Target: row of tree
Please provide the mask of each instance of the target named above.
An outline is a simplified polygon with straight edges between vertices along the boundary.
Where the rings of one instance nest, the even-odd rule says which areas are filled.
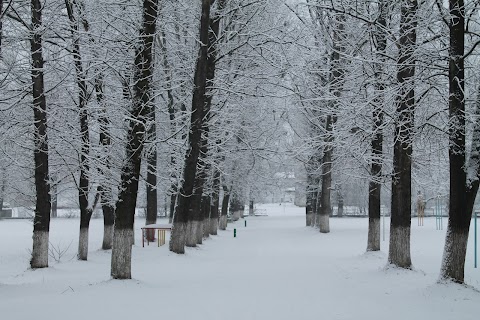
[[[297,107],[303,115],[304,131],[298,135],[312,147],[303,159],[307,173],[307,198],[306,225],[317,225],[321,232],[329,232],[328,218],[331,214],[330,193],[334,190],[341,193],[341,185],[347,183],[345,177],[367,179],[369,224],[367,251],[380,250],[381,188],[391,181],[390,193],[391,223],[388,263],[403,268],[411,268],[410,241],[412,185],[429,185],[430,190],[443,186],[449,190],[448,204],[449,220],[440,278],[463,282],[468,233],[479,182],[478,95],[475,73],[477,66],[476,48],[478,44],[478,1],[444,1],[333,1],[311,0],[290,8],[300,22],[308,31],[304,45],[304,65],[292,69],[297,72],[303,68],[308,76],[305,80],[292,71],[292,89],[298,96]],[[432,170],[439,162],[440,175]],[[442,179],[449,180],[449,184],[442,183]]]
[[[252,183],[254,175],[271,176],[281,165],[270,161],[278,155],[275,137],[285,131],[275,113],[281,109],[269,104],[270,97],[277,96],[274,78],[276,53],[281,22],[276,20],[273,11],[278,1],[246,1],[204,0],[195,2],[154,0],[107,2],[83,0],[1,1],[1,78],[2,145],[4,169],[10,172],[2,177],[8,188],[2,195],[11,202],[35,207],[33,246],[31,268],[48,267],[49,228],[52,199],[62,201],[61,195],[75,190],[80,216],[78,259],[87,260],[89,223],[95,210],[100,206],[104,217],[103,249],[112,249],[112,278],[131,278],[131,247],[133,243],[133,225],[139,190],[144,188],[146,196],[146,224],[156,223],[160,188],[168,195],[170,204],[169,215],[174,224],[169,250],[183,254],[186,246],[195,246],[211,234],[226,228],[228,205],[233,212],[242,212],[247,193],[253,202],[255,193],[274,182],[268,179],[261,185]]]
[[[243,210],[243,202],[255,200],[261,192],[274,186],[273,173],[292,171],[293,165],[284,165],[290,157],[300,161],[307,174],[307,225],[317,225],[322,233],[330,232],[331,198],[337,197],[340,216],[345,192],[359,181],[368,196],[369,228],[367,251],[380,249],[380,213],[382,193],[391,188],[391,229],[389,263],[410,269],[410,225],[412,186],[434,185],[436,194],[449,189],[449,224],[440,278],[463,282],[467,236],[478,185],[478,166],[477,87],[475,83],[478,2],[450,0],[447,8],[441,0],[388,2],[381,0],[343,1],[220,0],[176,1],[157,0],[102,2],[86,0],[2,1],[0,18],[2,198],[35,206],[34,241],[31,264],[33,268],[48,266],[48,236],[51,207],[66,188],[74,188],[80,210],[79,259],[87,260],[89,222],[97,205],[102,208],[105,223],[103,249],[112,248],[112,277],[131,278],[131,251],[134,217],[141,189],[146,193],[146,223],[156,223],[160,189],[169,199],[169,215],[174,224],[169,249],[180,254],[226,226],[228,204],[233,213]]]

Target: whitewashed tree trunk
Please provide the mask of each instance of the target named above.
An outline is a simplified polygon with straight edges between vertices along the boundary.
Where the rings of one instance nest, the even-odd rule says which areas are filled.
[[[170,238],[169,247],[170,251],[180,254],[184,254],[185,252],[186,238],[186,234],[188,229],[188,223],[176,221],[173,225]]]
[[[187,224],[186,244],[186,246],[191,247],[196,247],[197,243],[198,235],[199,223],[198,221],[190,220]]]
[[[112,225],[104,225],[104,232],[102,245],[102,249],[105,250],[111,249],[113,245],[113,236],[114,226]]]
[[[313,221],[314,223],[313,216],[314,216],[313,213],[307,213],[306,216],[306,226],[313,226]]]
[[[466,233],[464,230],[457,232],[452,229],[449,222],[447,229],[447,231],[440,275],[440,280],[451,280],[455,282],[462,283],[464,282],[464,275],[465,261],[468,238],[468,228]]]
[[[389,250],[388,262],[391,264],[401,268],[410,269],[412,265],[411,261],[410,252],[410,227],[400,226],[396,227],[391,225],[390,235]]]
[[[51,201],[49,180],[49,154],[47,128],[47,108],[44,81],[44,63],[42,49],[42,35],[44,31],[42,24],[42,2],[39,0],[31,0],[31,32],[32,36],[30,40],[31,50],[31,70],[32,86],[33,108],[34,140],[34,170],[36,197],[35,215],[34,219],[33,244],[32,255],[30,263],[31,269],[48,267],[49,230],[51,209]]]
[[[217,235],[217,231],[219,226],[219,222],[218,218],[214,218],[216,219],[210,219],[209,222],[209,233],[212,235]]]
[[[379,251],[380,249],[380,219],[370,219],[369,221],[368,238],[367,247],[367,251]]]
[[[219,229],[222,230],[226,230],[227,224],[227,216],[223,215],[221,215],[219,221]]]
[[[87,228],[82,228],[80,229],[79,240],[79,244],[77,258],[80,260],[87,260],[88,252],[88,243],[89,229]]]
[[[32,268],[43,268],[48,267],[48,258],[49,236],[49,231],[34,231],[33,236],[33,247],[31,260],[31,264]]]
[[[329,216],[327,215],[317,215],[319,227],[320,233],[328,233],[330,232],[329,221]]]
[[[197,244],[202,244],[205,234],[205,221],[200,221],[199,220],[198,225],[196,232]]]
[[[117,279],[131,279],[131,259],[132,245],[133,229],[121,229],[115,228],[114,232],[113,241],[112,255],[111,266],[111,274],[112,278]]]

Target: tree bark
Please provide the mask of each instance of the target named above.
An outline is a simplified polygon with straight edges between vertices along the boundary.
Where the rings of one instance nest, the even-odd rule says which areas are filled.
[[[113,243],[113,235],[115,216],[115,210],[112,204],[113,202],[113,196],[111,187],[108,181],[108,172],[111,166],[111,158],[110,154],[111,138],[109,127],[110,122],[107,116],[103,86],[103,78],[102,74],[97,74],[95,81],[95,88],[97,101],[101,108],[99,119],[99,125],[100,129],[99,138],[103,153],[105,165],[105,169],[101,169],[100,172],[102,179],[97,189],[97,193],[100,194],[101,205],[103,214],[104,225],[104,229],[102,245],[102,250],[107,250],[112,249]]]
[[[49,151],[48,147],[46,102],[44,86],[44,63],[42,49],[42,35],[43,31],[42,20],[42,5],[40,0],[31,0],[31,15],[32,37],[30,40],[31,49],[32,67],[31,71],[33,100],[34,122],[35,129],[34,134],[34,164],[36,199],[35,215],[34,220],[33,243],[32,257],[30,263],[32,269],[48,267],[49,228],[50,222],[51,201],[49,181]]]
[[[70,29],[72,37],[72,53],[74,62],[76,77],[76,82],[78,89],[78,106],[81,142],[80,165],[80,175],[78,185],[78,197],[80,209],[80,221],[79,244],[77,256],[78,260],[87,260],[88,256],[88,231],[90,221],[93,211],[89,206],[88,200],[89,190],[89,164],[90,142],[87,105],[88,101],[88,95],[79,42],[79,32],[77,23],[77,19],[74,12],[73,4],[73,0],[65,0],[65,5],[67,10],[67,14],[70,22]]]
[[[213,188],[212,197],[212,204],[210,210],[210,218],[209,233],[212,235],[217,235],[217,231],[219,227],[219,217],[220,201],[219,197],[220,193],[220,179],[221,175],[219,170],[215,167],[213,175],[213,183],[212,190]]]
[[[170,251],[180,254],[185,252],[187,225],[192,213],[191,201],[194,194],[195,179],[197,174],[197,164],[200,153],[203,122],[206,86],[207,57],[210,14],[210,0],[202,0],[202,12],[200,24],[200,47],[197,59],[194,80],[194,89],[192,103],[191,120],[188,143],[189,147],[185,159],[182,184],[177,199],[177,204],[170,241]]]
[[[371,144],[372,159],[370,172],[371,178],[369,184],[368,208],[369,222],[367,251],[380,251],[380,227],[381,205],[381,183],[383,156],[383,129],[382,131],[384,112],[383,114],[384,94],[385,86],[383,80],[383,73],[387,40],[386,30],[387,24],[388,9],[389,5],[388,1],[382,0],[379,4],[377,24],[374,36],[376,41],[377,59],[380,61],[374,65],[375,80],[374,91],[375,96],[373,106],[373,129],[374,135]]]
[[[221,215],[219,221],[219,229],[222,230],[226,230],[227,225],[227,221],[228,209],[230,198],[230,191],[227,186],[223,185],[223,197],[222,202]]]
[[[342,192],[340,184],[339,186],[338,184],[336,189],[337,197],[337,217],[343,217],[344,205],[344,201]]]
[[[307,177],[306,196],[306,226],[314,226],[314,206],[317,204],[314,204],[314,194],[312,183],[313,185],[313,178],[311,173],[307,173]]]
[[[465,98],[464,94],[465,82],[464,57],[465,37],[465,9],[463,0],[449,0],[450,18],[449,82],[449,130],[450,134],[449,155],[450,179],[449,212],[449,217],[440,276],[440,280],[449,280],[460,283],[464,283],[464,273],[468,236],[473,208],[479,184],[480,136],[480,127],[477,120],[475,124],[472,142],[472,149],[469,164],[469,173],[474,171],[476,176],[468,178],[464,167],[466,158],[465,153]],[[477,116],[479,112],[479,106],[477,101]]]
[[[389,254],[388,260],[390,264],[402,268],[411,268],[410,244],[411,210],[411,162],[415,104],[414,97],[415,58],[414,54],[416,43],[416,13],[418,5],[416,0],[402,0],[401,12],[399,50],[397,80],[399,84],[399,91],[396,100],[396,110],[398,117],[395,126],[395,140],[394,149],[392,187],[391,220]]]
[[[210,235],[210,222],[211,196],[209,195],[204,195],[203,197],[202,195],[201,208],[203,220],[202,224],[203,238],[208,238]]]
[[[234,191],[231,196],[232,198],[231,197],[230,212],[231,210],[233,220],[236,221],[243,217],[244,206],[243,202],[238,194]]]
[[[51,187],[51,218],[57,218],[58,216],[58,201],[57,186],[56,181]]]
[[[107,178],[107,173],[110,169],[111,160],[109,150],[111,143],[111,137],[109,127],[110,122],[107,115],[104,88],[104,78],[103,73],[99,68],[95,67],[94,86],[96,98],[99,108],[99,120],[98,118],[100,132],[99,135],[99,141],[102,151],[101,161],[103,161],[101,165],[106,169],[100,168],[99,172],[102,178],[97,189],[97,194],[96,199],[100,199],[104,220],[104,230],[102,246],[103,250],[112,249],[114,216],[113,199],[112,191]],[[95,45],[95,39],[90,32],[90,25],[86,16],[84,2],[76,0],[71,0],[74,7],[79,10],[79,17],[90,44]],[[93,53],[96,59],[100,58],[97,52],[94,48]]]
[[[149,106],[153,103],[152,87],[153,59],[152,52],[158,12],[158,0],[143,0],[143,26],[139,38],[141,45],[135,56],[135,75],[133,107],[127,135],[126,160],[121,173],[121,184],[115,214],[115,221],[111,267],[111,276],[115,279],[131,279],[131,251],[134,219],[138,188],[138,184],[145,134],[145,126],[148,115]]]
[[[335,26],[336,28],[333,32],[333,50],[331,58],[330,93],[336,99],[329,103],[330,110],[327,116],[325,127],[326,132],[324,151],[321,163],[322,165],[322,175],[320,201],[321,205],[319,219],[319,229],[321,233],[330,233],[329,218],[331,215],[331,193],[333,161],[333,145],[334,141],[333,132],[333,127],[336,122],[336,111],[339,99],[341,94],[344,75],[341,58],[341,54],[344,50],[343,43],[345,18],[342,14],[340,17],[336,17]]]
[[[152,105],[148,118],[149,123],[150,121],[150,126],[148,130],[148,140],[150,144],[149,149],[147,153],[147,168],[146,191],[147,201],[146,224],[155,224],[157,221],[157,158],[156,135],[156,126],[155,122],[156,120],[154,107]],[[147,237],[149,241],[153,241],[155,238],[155,232],[147,232]]]

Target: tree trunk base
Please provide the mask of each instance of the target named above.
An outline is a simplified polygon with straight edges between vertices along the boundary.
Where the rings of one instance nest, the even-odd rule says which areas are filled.
[[[113,237],[113,243],[111,263],[111,277],[114,279],[131,279],[131,265],[132,245],[133,229],[115,229]]]
[[[439,281],[447,281],[449,280],[458,283],[464,283],[464,275],[465,261],[468,238],[468,228],[466,232],[453,231],[448,225],[447,231],[440,275]]]
[[[313,218],[314,214],[313,216],[313,213],[308,213],[310,214],[306,214],[306,226],[312,226]]]
[[[410,234],[411,232],[410,227],[394,227],[392,226],[390,231],[389,254],[388,259],[388,263],[400,268],[409,269],[412,267],[410,251]]]
[[[198,246],[199,245],[203,243],[204,236],[205,234],[205,229],[204,231],[205,225],[205,221],[203,220],[204,221],[199,221],[198,224],[196,231],[196,237]]]
[[[318,222],[320,231],[320,233],[328,233],[330,232],[329,221],[329,216],[327,215],[317,215]]]
[[[219,229],[222,230],[226,230],[227,224],[227,217],[224,215],[222,215],[219,220]]]
[[[169,249],[173,252],[179,254],[184,254],[185,252],[186,235],[187,227],[187,223],[174,222],[171,234],[169,245]]]
[[[113,225],[104,225],[104,232],[102,246],[102,250],[107,250],[112,249],[113,237],[114,228]]]
[[[368,239],[367,246],[367,251],[379,251],[380,249],[380,219],[376,218],[372,219],[369,219]]]
[[[40,268],[44,268],[48,267],[48,259],[49,237],[49,231],[34,231],[33,236],[33,246],[32,255],[30,263],[31,268],[34,269]]]
[[[314,215],[315,221],[312,221],[312,226],[319,228],[320,224],[320,214],[316,214]]]
[[[197,221],[189,221],[187,224],[186,231],[187,229],[186,237],[186,241],[185,245],[188,247],[196,247],[197,245],[197,234],[199,226],[199,222]]]
[[[218,225],[219,227],[219,222],[217,218],[212,218],[214,219],[209,219],[209,234],[212,235],[217,235]]]
[[[235,221],[239,220],[242,214],[242,211],[234,211],[232,215],[233,221]]]
[[[204,238],[208,238],[210,235],[210,218],[205,218],[203,221],[203,236]]]
[[[77,256],[78,260],[81,260],[86,261],[88,257],[88,247],[89,229],[87,228],[80,228],[79,241],[78,253]]]

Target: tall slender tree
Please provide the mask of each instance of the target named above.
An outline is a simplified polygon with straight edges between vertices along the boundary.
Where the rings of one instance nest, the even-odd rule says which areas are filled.
[[[43,32],[42,17],[42,4],[40,0],[31,0],[31,36],[30,41],[32,66],[31,70],[33,102],[34,136],[34,162],[36,198],[36,202],[34,222],[32,258],[30,262],[31,268],[41,268],[48,267],[49,232],[50,222],[51,201],[49,181],[49,154],[47,130],[47,106],[45,94],[44,75],[44,63],[42,47],[42,36]]]
[[[147,132],[149,146],[147,154],[147,168],[146,191],[147,203],[146,224],[155,224],[157,220],[157,153],[156,122],[155,109],[152,103],[150,105],[150,109],[148,113],[148,118],[149,126]],[[153,231],[146,234],[150,242],[153,241],[155,237]]]
[[[440,276],[440,280],[452,280],[463,284],[464,278],[465,260],[470,223],[474,204],[479,185],[480,161],[480,127],[477,120],[474,127],[470,160],[467,168],[470,175],[467,181],[467,174],[465,168],[466,163],[465,114],[465,70],[464,66],[465,52],[465,5],[463,0],[449,0],[450,17],[448,23],[450,35],[449,60],[449,155],[450,181],[449,208],[449,217],[444,250]],[[479,106],[477,105],[477,116],[479,112]]]
[[[195,181],[197,173],[197,166],[200,153],[204,112],[206,85],[207,75],[206,77],[207,65],[208,39],[211,0],[202,0],[200,27],[200,47],[195,68],[194,83],[190,124],[190,129],[188,137],[188,150],[185,159],[183,174],[182,184],[179,191],[170,242],[170,251],[181,254],[185,253],[186,236],[189,220],[194,218],[192,211],[191,203],[194,193]],[[193,219],[191,223],[197,223]]]
[[[390,264],[403,268],[411,268],[410,243],[411,208],[412,142],[413,137],[415,104],[414,79],[415,73],[415,58],[417,18],[418,4],[416,0],[402,0],[401,4],[400,33],[398,44],[397,79],[399,88],[396,98],[396,115],[393,166],[391,212],[390,242],[388,260]]]
[[[378,17],[374,32],[376,55],[377,62],[374,65],[375,85],[374,83],[375,95],[373,103],[373,138],[371,142],[371,148],[372,156],[370,172],[371,178],[369,185],[368,208],[369,222],[367,251],[376,251],[380,250],[380,226],[381,204],[381,182],[383,154],[383,131],[384,105],[385,101],[384,96],[385,85],[384,81],[383,72],[386,53],[387,39],[387,20],[389,4],[388,1],[383,0],[378,3]]]
[[[342,54],[344,50],[345,16],[342,14],[334,16],[333,23],[333,38],[332,36],[333,45],[330,62],[331,69],[329,82],[330,88],[330,94],[332,99],[329,103],[329,111],[326,117],[325,131],[326,129],[325,144],[321,162],[322,168],[322,175],[320,195],[320,199],[321,206],[319,214],[319,228],[321,233],[330,233],[329,218],[331,214],[331,197],[332,179],[334,138],[333,133],[333,127],[337,120],[336,109],[338,109],[339,99],[341,95],[344,77],[344,70]]]
[[[146,123],[150,106],[153,102],[152,87],[153,65],[153,57],[152,53],[158,12],[158,0],[143,0],[143,25],[140,31],[139,44],[135,56],[135,76],[133,104],[127,135],[126,158],[121,174],[121,184],[115,214],[115,221],[111,267],[111,276],[115,279],[131,279],[131,255],[134,219],[137,196],[141,162],[141,157],[144,144]]]
[[[78,260],[87,260],[88,254],[88,241],[89,225],[93,211],[93,207],[89,206],[89,173],[90,167],[89,163],[90,145],[90,134],[88,116],[88,90],[84,71],[82,57],[80,47],[80,42],[77,16],[74,11],[74,0],[65,0],[65,5],[67,10],[67,14],[70,22],[70,27],[72,38],[72,52],[76,76],[76,82],[78,89],[78,106],[80,129],[81,144],[80,161],[80,176],[78,182],[78,197],[80,209],[80,226],[78,256]]]

